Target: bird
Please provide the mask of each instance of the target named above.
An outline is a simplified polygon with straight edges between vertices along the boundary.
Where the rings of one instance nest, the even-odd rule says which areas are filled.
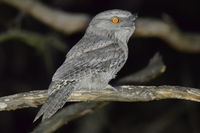
[[[119,72],[124,65],[128,57],[128,48],[127,44],[130,38],[135,30],[135,22],[137,18],[137,15],[125,10],[117,9],[112,9],[110,10],[104,11],[98,14],[92,19],[87,28],[83,36],[69,51],[66,56],[66,58],[62,65],[57,69],[53,76],[50,84],[48,90],[48,97],[45,103],[44,103],[34,119],[34,122],[42,116],[42,121],[46,120],[55,114],[59,109],[63,107],[67,100],[70,96],[75,90],[80,90],[86,88],[90,89],[99,90],[103,89],[107,87],[112,87],[109,83],[110,80],[115,78],[117,73]]]

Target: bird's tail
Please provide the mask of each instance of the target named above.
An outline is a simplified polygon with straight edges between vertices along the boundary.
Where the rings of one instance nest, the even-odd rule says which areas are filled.
[[[66,100],[70,95],[74,89],[74,85],[69,84],[66,86],[62,87],[58,90],[50,95],[46,101],[43,105],[40,110],[37,114],[33,122],[34,122],[40,117],[43,115],[42,120],[42,121],[48,118],[49,118],[53,115],[58,111],[58,109],[62,108],[66,102]]]

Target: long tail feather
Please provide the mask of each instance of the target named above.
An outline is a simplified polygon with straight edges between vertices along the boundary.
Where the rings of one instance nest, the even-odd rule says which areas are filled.
[[[56,113],[59,109],[63,107],[66,102],[66,100],[70,95],[72,92],[74,88],[74,86],[68,85],[67,88],[61,88],[48,97],[47,101],[45,103],[41,108],[39,112],[37,114],[33,122],[34,122],[38,119],[43,115],[42,121],[43,121],[48,118],[49,118]]]

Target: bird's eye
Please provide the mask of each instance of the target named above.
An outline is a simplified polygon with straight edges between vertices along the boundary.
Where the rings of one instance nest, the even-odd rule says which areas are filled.
[[[115,17],[113,18],[112,19],[113,24],[114,23],[118,23],[119,22],[119,18]]]

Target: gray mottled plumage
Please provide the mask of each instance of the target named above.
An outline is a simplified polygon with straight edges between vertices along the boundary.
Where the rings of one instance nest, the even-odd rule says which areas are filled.
[[[69,51],[64,62],[58,69],[53,76],[52,81],[49,87],[48,92],[49,96],[45,104],[41,108],[36,117],[34,121],[43,115],[43,120],[50,117],[57,112],[57,110],[63,107],[66,101],[66,100],[75,89],[89,88],[90,89],[100,89],[105,88],[110,80],[114,78],[118,71],[122,68],[125,63],[127,59],[128,53],[127,43],[130,37],[135,29],[135,22],[136,16],[127,11],[115,9],[116,10],[110,10],[100,13],[93,18],[88,27],[85,34],[81,40]],[[111,19],[115,17],[119,18],[119,23],[113,23]]]

